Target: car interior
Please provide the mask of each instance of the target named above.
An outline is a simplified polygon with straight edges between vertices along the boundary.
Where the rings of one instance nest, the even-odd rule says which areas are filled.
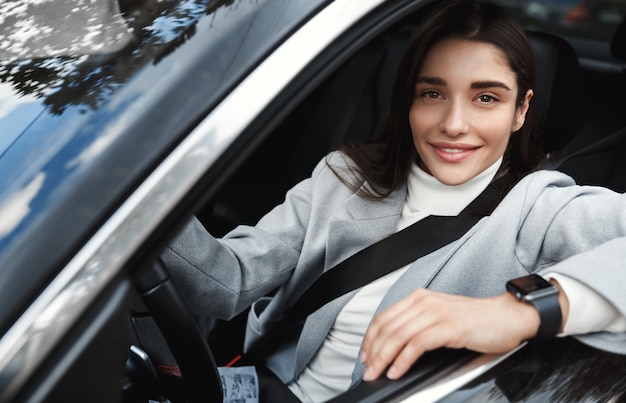
[[[600,71],[582,69],[583,80],[582,85],[585,103],[584,115],[586,119],[583,128],[577,137],[572,141],[572,145],[568,147],[552,162],[552,166],[570,175],[580,184],[598,185],[607,187],[619,192],[626,192],[626,180],[623,174],[626,168],[626,124],[623,112],[625,107],[623,99],[623,92],[626,87],[626,77],[624,63],[626,59],[626,19],[621,22],[610,41],[611,55],[622,63],[621,68],[613,69],[607,68]],[[594,89],[601,89],[603,95],[598,98],[593,96]]]
[[[341,145],[343,141],[360,142],[369,139],[380,130],[385,118],[393,77],[403,47],[416,25],[405,24],[378,38],[355,55],[301,103],[236,172],[215,198],[198,215],[213,235],[220,236],[238,224],[253,224],[266,212],[281,201],[286,190],[307,177],[315,165],[325,154]],[[619,89],[625,88],[626,79],[623,71],[598,71],[580,66],[576,52],[568,42],[558,36],[535,32],[530,32],[537,54],[538,89],[534,99],[538,113],[536,135],[550,157],[548,167],[567,169],[566,173],[573,173],[574,165],[587,165],[567,162],[576,151],[579,159],[584,154],[595,153],[596,143],[617,131],[626,124],[621,108],[624,104]],[[617,31],[612,41],[614,56],[626,60],[622,36],[626,36],[623,29]],[[597,184],[605,184],[606,180],[601,173],[586,169],[590,174],[599,176]],[[246,201],[249,194],[255,194],[254,207]],[[593,145],[594,149],[582,151],[585,147]]]
[[[405,43],[420,21],[413,18],[397,24],[362,47],[315,88],[301,96],[302,101],[282,119],[255,150],[196,215],[213,235],[219,237],[241,223],[253,225],[262,215],[281,202],[285,191],[308,176],[315,164],[326,154],[346,141],[357,142],[366,141],[379,131],[385,119],[394,74]],[[538,84],[535,98],[537,117],[536,135],[550,158],[547,168],[561,170],[571,175],[581,184],[604,185],[621,192],[626,191],[626,178],[620,174],[626,167],[626,119],[622,93],[626,86],[626,73],[623,67],[626,62],[626,29],[623,22],[612,40],[613,57],[621,62],[622,69],[605,69],[580,63],[576,50],[563,38],[545,33],[529,32],[537,57]],[[208,334],[210,350],[207,356],[218,365],[224,365],[241,349],[245,312],[230,322],[190,317],[166,319],[178,323],[197,321]],[[146,340],[149,332],[138,335],[138,342],[154,361],[168,363],[161,367],[160,379],[169,382],[179,377],[181,373],[171,369],[177,365],[193,369],[182,372],[204,371],[188,363],[197,352],[197,346],[187,345],[183,349],[170,345],[176,364],[172,363],[172,355],[163,352],[163,341]],[[424,364],[400,382],[386,382],[358,387],[334,400],[347,402],[364,398],[382,387],[400,393],[412,383],[429,374],[433,367]],[[158,387],[150,376],[136,375],[129,382],[135,384],[135,389]],[[442,361],[442,356],[433,355],[433,361],[446,362],[459,357],[451,356]],[[161,330],[169,341],[172,333]],[[199,348],[203,349],[204,341],[198,340]],[[150,370],[137,369],[140,374]],[[141,326],[156,328],[151,324]]]

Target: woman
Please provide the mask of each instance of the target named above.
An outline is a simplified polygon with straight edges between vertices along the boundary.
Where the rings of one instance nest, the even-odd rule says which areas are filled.
[[[324,401],[362,380],[373,380],[385,373],[389,378],[399,378],[424,351],[444,346],[488,352],[505,352],[527,339],[565,334],[587,334],[582,339],[595,346],[626,353],[624,316],[626,300],[614,284],[624,280],[619,260],[626,261],[626,198],[604,189],[576,187],[570,178],[554,172],[536,172],[544,159],[533,142],[531,121],[534,78],[533,51],[521,27],[498,6],[464,1],[448,2],[422,25],[406,51],[394,87],[392,113],[382,138],[366,146],[345,146],[318,164],[311,177],[288,191],[285,202],[262,218],[255,227],[239,227],[219,241],[210,236],[197,221],[192,221],[162,256],[164,261],[196,313],[227,319],[252,305],[246,337],[247,347],[271,331],[307,287],[324,271],[369,245],[429,215],[456,216],[496,178],[506,183],[502,199],[492,212],[457,241],[328,304],[308,317],[301,332],[267,355],[266,365],[303,401]],[[506,282],[538,270],[557,287],[552,300],[558,319],[504,291]]]

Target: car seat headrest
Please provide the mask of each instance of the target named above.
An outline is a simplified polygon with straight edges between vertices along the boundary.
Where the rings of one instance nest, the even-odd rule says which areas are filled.
[[[582,94],[582,79],[577,56],[570,44],[560,37],[551,34],[535,32],[529,32],[530,39],[535,51],[537,70],[537,84],[534,97],[536,116],[536,123],[535,130],[536,140],[542,145],[544,152],[548,153],[560,150],[581,130],[584,119],[584,106]]]

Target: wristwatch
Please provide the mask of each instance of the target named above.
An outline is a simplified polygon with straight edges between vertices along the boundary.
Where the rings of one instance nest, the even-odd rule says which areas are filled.
[[[533,305],[538,311],[540,318],[540,325],[536,336],[531,341],[541,341],[553,338],[559,331],[562,321],[562,315],[558,299],[558,288],[537,274],[531,274],[526,276],[521,277],[511,280],[506,283],[506,289],[514,295],[519,300]]]

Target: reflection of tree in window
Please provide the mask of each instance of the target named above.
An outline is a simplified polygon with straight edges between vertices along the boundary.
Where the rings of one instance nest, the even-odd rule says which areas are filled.
[[[4,42],[0,54],[0,82],[11,84],[17,95],[28,95],[41,98],[51,113],[60,114],[70,105],[82,106],[93,110],[135,71],[151,61],[157,62],[193,35],[197,21],[202,15],[212,13],[221,7],[233,4],[234,0],[135,0],[100,0],[96,2],[81,2],[79,7],[75,1],[57,2],[37,2],[30,0],[7,0],[0,2],[0,42]]]
[[[562,338],[543,343],[530,344],[488,372],[472,381],[463,388],[470,389],[490,380],[495,379],[495,385],[490,391],[490,399],[495,400],[504,395],[506,401],[544,401],[557,402],[608,401],[621,402],[626,400],[623,381],[626,376],[626,357],[592,348],[572,338]]]

